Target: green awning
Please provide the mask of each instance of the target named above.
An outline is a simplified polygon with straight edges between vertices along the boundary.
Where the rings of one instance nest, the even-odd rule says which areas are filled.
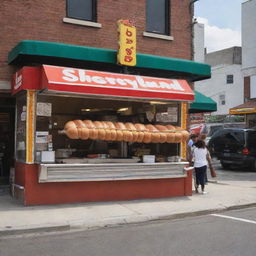
[[[20,42],[9,52],[8,61],[9,64],[24,65],[30,65],[30,63],[62,65],[72,66],[73,65],[77,67],[91,64],[91,68],[103,68],[109,68],[110,71],[119,72],[122,67],[116,64],[116,60],[117,50],[98,48],[82,46],[51,42],[26,40]],[[176,78],[177,77],[192,81],[196,81],[210,78],[211,74],[211,70],[209,65],[188,60],[183,59],[171,58],[160,56],[137,53],[137,65],[134,67],[126,67],[130,73],[151,75],[152,76],[160,76]]]
[[[189,112],[192,113],[210,112],[218,111],[217,110],[217,104],[215,101],[199,92],[195,90],[195,101],[191,104],[190,105]]]

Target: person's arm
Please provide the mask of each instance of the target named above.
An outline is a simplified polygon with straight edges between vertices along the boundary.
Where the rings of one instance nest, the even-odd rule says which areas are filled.
[[[212,160],[209,152],[207,149],[207,153],[206,158],[208,162],[212,162],[210,161]]]
[[[216,177],[217,176],[216,173],[215,169],[212,164],[212,159],[210,154],[208,150],[207,151],[207,155],[206,156],[209,167],[211,174],[212,177]]]

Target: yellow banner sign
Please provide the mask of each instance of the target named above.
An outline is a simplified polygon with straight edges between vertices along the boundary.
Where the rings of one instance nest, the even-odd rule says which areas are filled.
[[[246,114],[256,113],[256,108],[252,108],[254,107],[250,108],[245,108],[235,109],[231,109],[229,110],[229,114],[233,115]]]
[[[127,20],[119,20],[118,23],[119,43],[119,48],[118,52],[117,59],[118,64],[130,66],[135,66],[136,64],[136,27],[133,25]]]

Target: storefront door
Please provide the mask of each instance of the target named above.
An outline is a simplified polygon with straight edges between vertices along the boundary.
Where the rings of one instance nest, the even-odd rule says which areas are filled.
[[[15,112],[15,101],[13,98],[9,97],[0,97],[0,185],[7,184],[9,183],[10,168],[13,167],[14,163],[14,144]]]

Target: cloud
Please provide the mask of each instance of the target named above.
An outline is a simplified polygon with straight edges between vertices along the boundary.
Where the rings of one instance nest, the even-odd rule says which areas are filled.
[[[211,26],[206,18],[198,17],[197,20],[199,23],[203,23],[205,28],[205,47],[207,48],[207,52],[211,52],[235,46],[241,46],[241,32],[236,30],[234,30],[227,28],[220,28],[216,26]]]

